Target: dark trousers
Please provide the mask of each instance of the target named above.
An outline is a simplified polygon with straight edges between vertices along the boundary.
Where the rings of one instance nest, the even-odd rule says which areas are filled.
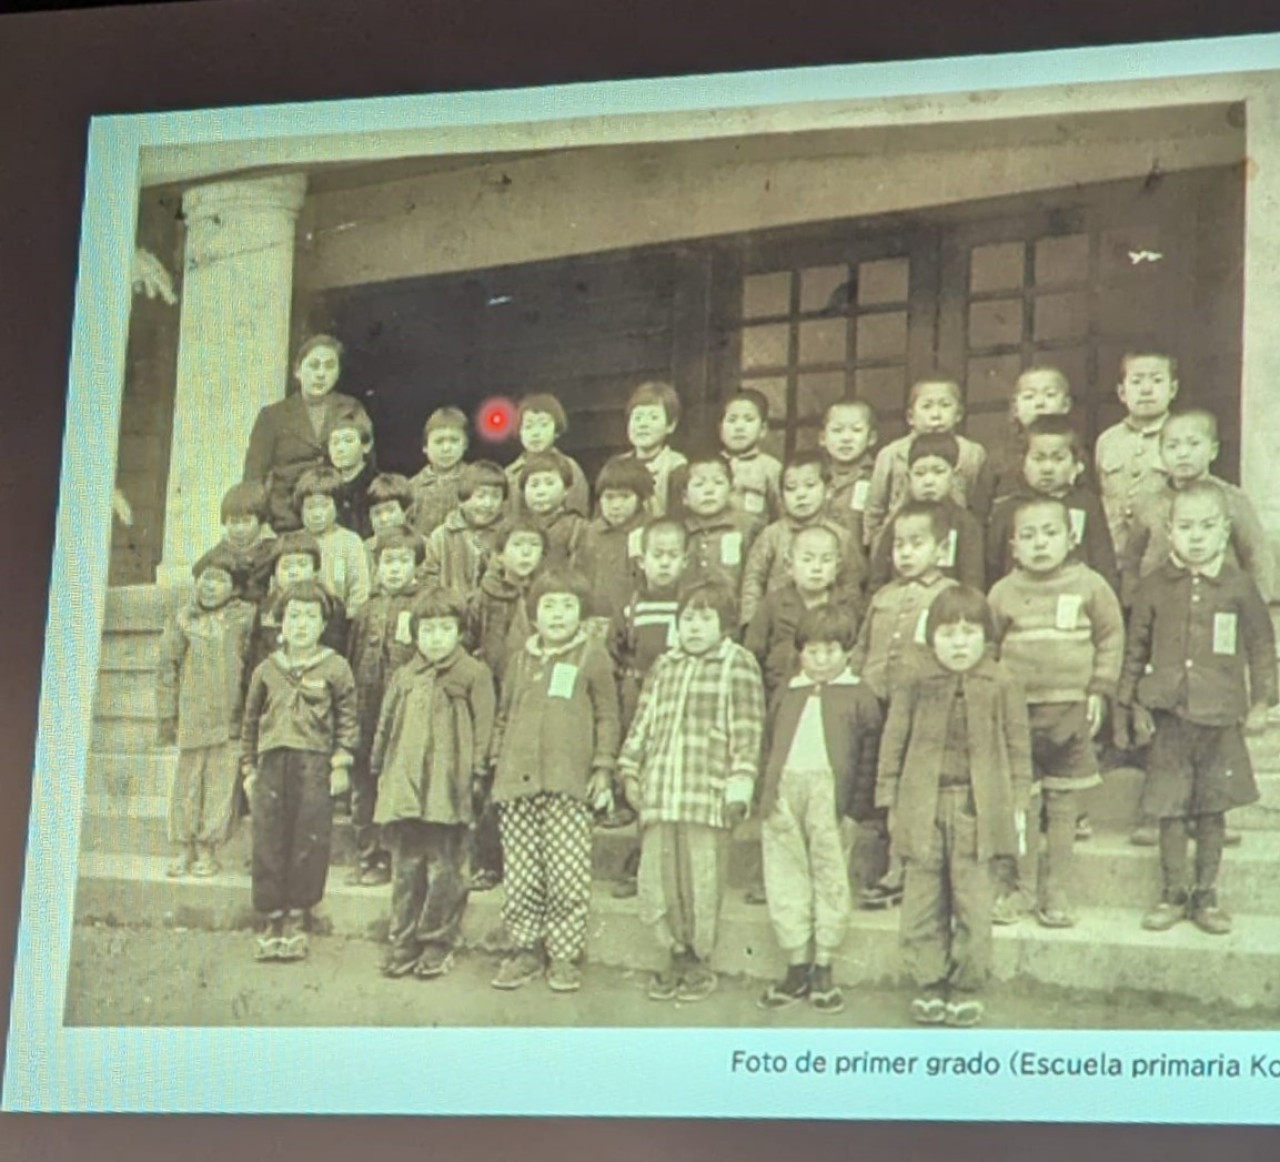
[[[448,950],[454,946],[468,898],[467,874],[469,830],[466,824],[443,824],[408,819],[387,823],[382,831],[392,856],[392,884],[389,940],[398,949],[420,953],[429,944]]]
[[[1165,818],[1160,820],[1160,855],[1165,899],[1176,902],[1187,890],[1189,875],[1189,847],[1188,820],[1181,818]],[[1206,896],[1215,891],[1223,854],[1225,831],[1225,813],[1219,812],[1195,816],[1196,836],[1194,879],[1193,888],[1198,895]]]
[[[901,914],[900,943],[904,967],[916,986],[970,991],[980,989],[989,975],[992,951],[992,910],[994,891],[990,864],[977,859],[977,827],[970,787],[940,788],[931,848],[926,858],[904,861],[905,880]]]
[[[329,865],[332,824],[332,803],[330,797],[330,755],[278,748],[260,757],[257,781],[252,794],[252,875],[254,908],[263,913],[311,909],[323,898]]]
[[[388,856],[382,842],[381,829],[373,821],[376,804],[378,780],[370,773],[367,756],[358,756],[351,767],[351,809],[352,823],[359,864],[363,868],[387,862]]]
[[[504,864],[499,822],[499,814],[497,806],[491,802],[486,802],[485,808],[476,821],[472,844],[472,865],[474,872],[489,872],[500,882],[504,875]]]

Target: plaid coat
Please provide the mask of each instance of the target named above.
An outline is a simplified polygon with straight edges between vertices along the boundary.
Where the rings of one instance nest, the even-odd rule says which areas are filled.
[[[750,651],[726,638],[706,655],[691,656],[677,646],[663,654],[646,677],[634,723],[626,737],[617,763],[620,777],[639,781],[639,811],[642,825],[664,822],[689,823],[726,828],[725,799],[749,802],[760,763],[765,711],[760,669]]]

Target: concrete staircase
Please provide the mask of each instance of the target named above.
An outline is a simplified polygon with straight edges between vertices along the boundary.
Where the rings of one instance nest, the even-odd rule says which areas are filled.
[[[1280,1011],[1280,722],[1252,745],[1263,800],[1228,817],[1231,826],[1244,832],[1244,844],[1227,852],[1221,883],[1222,902],[1236,918],[1231,936],[1210,938],[1187,923],[1159,935],[1140,929],[1141,912],[1159,895],[1156,851],[1132,847],[1126,840],[1142,779],[1137,770],[1112,770],[1087,803],[1097,834],[1077,847],[1077,893],[1081,923],[1069,931],[1045,931],[1032,920],[996,931],[996,975],[1003,980],[1018,978],[1109,993],[1121,989]],[[224,871],[215,879],[170,881],[163,874],[170,855],[164,831],[167,794],[177,752],[156,748],[152,665],[164,616],[181,596],[148,587],[110,591],[88,767],[76,907],[77,920],[222,929],[247,928],[254,920],[249,900],[248,821],[223,855]],[[633,969],[655,966],[660,958],[631,901],[614,901],[607,888],[634,840],[634,832],[598,832],[593,856],[597,879],[588,946],[590,960]],[[742,889],[759,869],[758,827],[751,821],[737,833],[717,967],[731,973],[770,978],[784,967],[764,908],[744,904]],[[385,933],[386,888],[349,888],[341,881],[353,854],[349,827],[340,819],[335,830],[334,864],[322,912],[338,934],[377,939]],[[886,983],[897,977],[896,914],[859,912],[837,965],[837,978],[847,985]],[[464,930],[468,942],[479,943],[500,924],[501,890],[471,898]]]

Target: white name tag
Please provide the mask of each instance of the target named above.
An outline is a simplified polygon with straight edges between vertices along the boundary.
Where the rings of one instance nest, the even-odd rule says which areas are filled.
[[[1056,628],[1062,630],[1072,630],[1076,628],[1082,605],[1082,597],[1077,594],[1063,594],[1058,597],[1056,616]]]
[[[556,663],[553,668],[548,693],[550,697],[568,699],[572,697],[578,671],[578,666],[567,663]]]
[[[914,638],[915,643],[921,645],[927,645],[927,636],[928,608],[921,611],[917,623]]]
[[[1230,612],[1219,612],[1214,615],[1213,634],[1213,652],[1217,655],[1235,655],[1237,651],[1238,633],[1238,623],[1237,614]]]
[[[400,644],[411,644],[413,640],[411,626],[412,615],[409,609],[399,611],[396,624],[395,639]]]
[[[943,553],[939,561],[939,567],[945,569],[955,568],[959,532],[953,528],[949,533]]]
[[[1071,531],[1076,542],[1081,543],[1084,537],[1086,525],[1086,515],[1085,511],[1081,509],[1072,508],[1068,510]]]
[[[763,494],[755,491],[746,491],[741,494],[743,508],[748,513],[753,514],[759,514],[764,512],[765,508],[765,498]]]
[[[850,496],[850,506],[853,511],[864,512],[866,508],[869,491],[869,480],[860,480],[854,483]]]
[[[642,556],[643,550],[643,527],[637,527],[628,534],[627,543],[628,556],[635,558]]]
[[[721,564],[727,566],[738,566],[741,561],[742,538],[740,533],[732,532],[724,535],[720,543],[720,552]]]

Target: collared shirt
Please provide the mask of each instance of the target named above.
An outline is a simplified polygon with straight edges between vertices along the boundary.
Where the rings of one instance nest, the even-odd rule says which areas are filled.
[[[733,494],[737,506],[744,515],[761,526],[777,518],[781,511],[781,463],[776,457],[755,448],[740,454],[722,452],[722,457],[729,467]]]
[[[1117,555],[1123,551],[1131,529],[1136,507],[1142,497],[1163,489],[1167,478],[1160,456],[1160,435],[1168,415],[1141,429],[1127,417],[1100,434],[1096,446],[1096,459],[1101,497]]]
[[[958,584],[952,579],[940,575],[928,583],[896,579],[876,592],[860,629],[850,664],[881,700],[918,673],[921,662],[931,657],[926,637],[927,612],[942,589]]]

